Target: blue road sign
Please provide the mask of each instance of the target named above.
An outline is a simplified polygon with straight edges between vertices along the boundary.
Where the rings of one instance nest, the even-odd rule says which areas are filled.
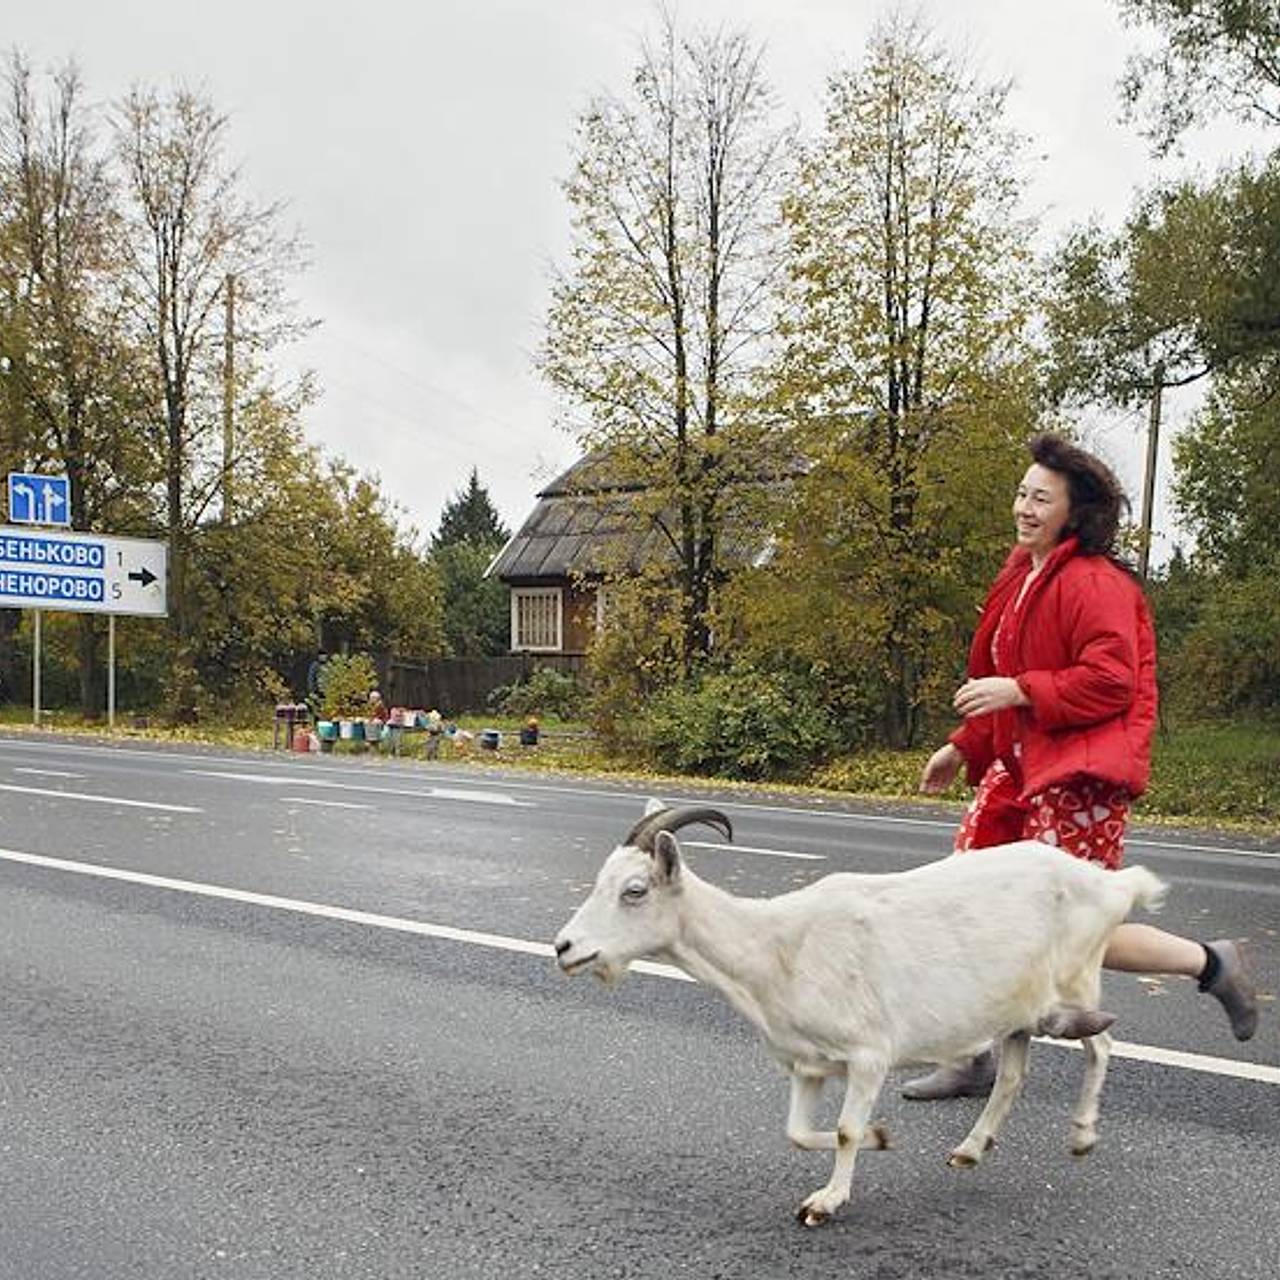
[[[43,524],[69,527],[71,523],[70,484],[69,477],[11,472],[8,476],[8,505],[10,522],[16,524]]]

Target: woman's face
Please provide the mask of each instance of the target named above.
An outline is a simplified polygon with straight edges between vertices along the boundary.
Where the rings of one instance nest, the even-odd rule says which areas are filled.
[[[1040,561],[1051,552],[1061,539],[1071,515],[1067,476],[1038,464],[1031,464],[1018,487],[1013,507],[1017,544],[1029,550],[1035,560]]]

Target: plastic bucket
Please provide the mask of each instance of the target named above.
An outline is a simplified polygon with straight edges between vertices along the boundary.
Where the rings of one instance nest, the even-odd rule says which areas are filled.
[[[502,735],[500,731],[493,729],[484,729],[480,736],[480,744],[483,749],[496,751],[500,748]]]

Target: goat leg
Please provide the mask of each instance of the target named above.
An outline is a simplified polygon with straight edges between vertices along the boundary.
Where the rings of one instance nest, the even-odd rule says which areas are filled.
[[[813,1115],[825,1081],[824,1077],[793,1073],[791,1077],[791,1092],[786,1134],[790,1142],[799,1149],[816,1151],[835,1150],[840,1143],[837,1130],[814,1130]],[[888,1126],[878,1121],[866,1126],[859,1145],[862,1150],[887,1150],[892,1146]]]
[[[1025,1032],[1017,1032],[1005,1038],[1000,1049],[998,1069],[991,1095],[973,1128],[961,1144],[949,1155],[947,1163],[956,1168],[970,1168],[979,1164],[987,1151],[992,1147],[1010,1109],[1020,1093],[1025,1074],[1031,1036]]]
[[[1086,1062],[1083,1084],[1072,1117],[1073,1123],[1072,1136],[1069,1148],[1072,1155],[1083,1156],[1089,1153],[1096,1144],[1100,1097],[1105,1079],[1111,1050],[1111,1038],[1105,1031],[1082,1041]]]
[[[848,1201],[857,1153],[867,1139],[870,1113],[887,1074],[887,1065],[883,1062],[859,1062],[852,1060],[848,1063],[845,1095],[837,1125],[834,1164],[828,1184],[803,1200],[795,1215],[806,1227],[824,1224],[837,1209]]]

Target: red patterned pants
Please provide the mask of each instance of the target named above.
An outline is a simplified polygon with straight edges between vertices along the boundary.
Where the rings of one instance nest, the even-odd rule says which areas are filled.
[[[1002,764],[995,762],[983,776],[955,838],[955,851],[960,852],[1029,839],[1060,847],[1073,856],[1100,863],[1109,869],[1119,869],[1123,859],[1123,840],[1131,798],[1125,788],[1084,775],[1078,776],[1024,800],[1018,796],[1016,785]]]

